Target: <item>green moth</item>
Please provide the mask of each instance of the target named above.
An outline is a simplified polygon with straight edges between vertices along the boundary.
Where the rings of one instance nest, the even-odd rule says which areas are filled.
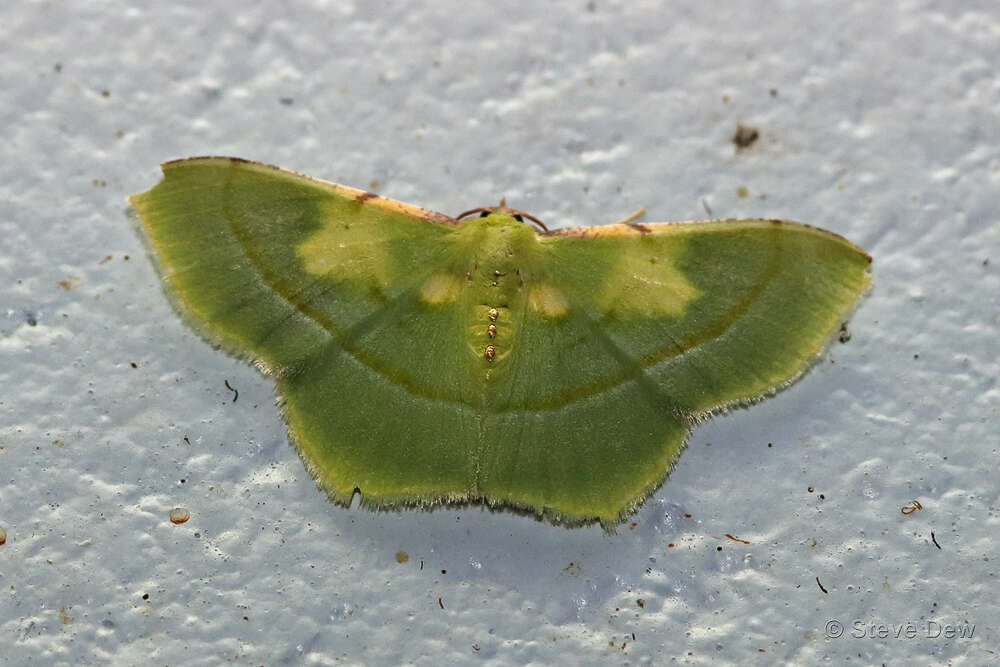
[[[458,219],[272,166],[235,158],[199,157],[163,163],[164,179],[153,188],[130,198],[170,299],[189,324],[209,341],[251,361],[275,378],[289,432],[310,473],[336,502],[348,504],[357,489],[365,506],[380,508],[468,501],[528,510],[556,522],[613,524],[628,515],[664,480],[684,446],[692,424],[714,412],[756,401],[795,381],[816,360],[870,283],[868,254],[832,232],[789,221],[756,219],[612,225],[543,231],[524,221],[525,214],[502,206],[474,210]]]

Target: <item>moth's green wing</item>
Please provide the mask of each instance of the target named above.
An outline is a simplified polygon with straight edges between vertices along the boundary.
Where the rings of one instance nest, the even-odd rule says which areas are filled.
[[[444,238],[456,227],[449,217],[267,165],[233,158],[193,158],[164,163],[164,179],[150,191],[131,197],[143,231],[174,304],[191,325],[205,337],[276,375],[290,432],[311,471],[334,498],[346,503],[358,485],[373,504],[467,497],[473,482],[470,464],[472,443],[447,436],[468,431],[470,408],[449,400],[464,390],[459,381],[437,390],[427,385],[427,377],[466,377],[464,348],[439,340],[460,335],[455,309],[415,309],[422,286],[440,263]]]
[[[563,287],[572,300],[585,304],[590,317],[599,319],[603,335],[639,367],[684,414],[700,417],[717,409],[754,400],[794,380],[812,364],[870,284],[870,257],[855,245],[833,233],[799,223],[777,220],[748,219],[610,226],[569,231],[549,239]]]
[[[490,419],[490,438],[481,456],[479,492],[493,499],[526,503],[572,519],[597,517],[606,522],[621,518],[662,481],[684,446],[690,423],[715,410],[756,400],[792,382],[813,363],[870,282],[868,255],[839,236],[797,223],[764,219],[635,225],[619,225],[568,230],[540,238],[541,249],[529,267],[525,282],[539,286],[520,313],[508,371],[492,389],[498,403]]]

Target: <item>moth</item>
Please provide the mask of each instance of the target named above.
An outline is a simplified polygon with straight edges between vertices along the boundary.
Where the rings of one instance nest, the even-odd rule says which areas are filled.
[[[720,410],[757,401],[798,379],[818,358],[872,281],[866,252],[832,232],[784,220],[751,219],[609,225],[549,230],[532,216],[504,206],[478,208],[456,218],[261,163],[227,157],[198,157],[165,162],[160,184],[129,199],[168,296],[187,322],[205,339],[255,364],[275,379],[289,434],[310,473],[334,501],[347,505],[357,490],[364,505],[374,508],[472,502],[521,509],[565,524],[598,521],[608,527],[625,518],[664,481],[684,446],[692,424]]]

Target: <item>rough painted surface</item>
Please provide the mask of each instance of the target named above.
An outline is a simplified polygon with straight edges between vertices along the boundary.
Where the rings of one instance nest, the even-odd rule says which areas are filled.
[[[270,6],[170,4],[148,10],[112,5],[70,13],[60,6],[9,4],[0,9],[0,53],[6,66],[0,115],[8,132],[0,189],[6,212],[0,220],[0,484],[0,632],[9,664],[192,663],[470,662],[693,663],[989,663],[999,650],[995,579],[999,273],[996,73],[999,23],[990,3],[911,3],[896,9],[858,2],[822,8],[750,3],[719,12],[705,3],[671,3],[668,9],[597,2],[466,9],[294,4],[282,15]],[[812,376],[771,401],[700,426],[668,483],[614,536],[596,527],[567,531],[520,516],[467,509],[377,514],[333,507],[317,491],[285,437],[269,379],[202,343],[173,313],[124,213],[124,198],[155,183],[161,159],[206,153],[248,156],[453,213],[506,198],[556,228],[611,221],[642,205],[657,219],[789,216],[834,230],[875,256],[876,289],[852,321],[850,336]],[[739,123],[759,130],[757,141],[738,152],[731,139]],[[909,622],[918,636],[878,637],[885,630]],[[946,625],[976,630],[972,639],[946,638]],[[847,625],[843,637],[826,638],[831,620]],[[180,506],[191,518],[175,526],[169,513]]]

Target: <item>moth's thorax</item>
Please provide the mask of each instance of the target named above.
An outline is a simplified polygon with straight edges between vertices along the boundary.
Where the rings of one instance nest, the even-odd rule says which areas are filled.
[[[466,274],[479,286],[489,288],[491,292],[501,292],[507,299],[518,286],[518,281],[510,279],[526,264],[533,264],[539,245],[536,232],[532,227],[503,212],[495,212],[487,216],[472,219],[462,222],[456,234],[461,253],[471,265],[465,267]]]
[[[537,235],[533,227],[517,219],[513,215],[503,212],[494,212],[484,216],[469,219],[460,223],[458,234],[464,241],[479,245],[481,249],[489,253],[497,253],[524,249],[528,246],[537,244]]]

